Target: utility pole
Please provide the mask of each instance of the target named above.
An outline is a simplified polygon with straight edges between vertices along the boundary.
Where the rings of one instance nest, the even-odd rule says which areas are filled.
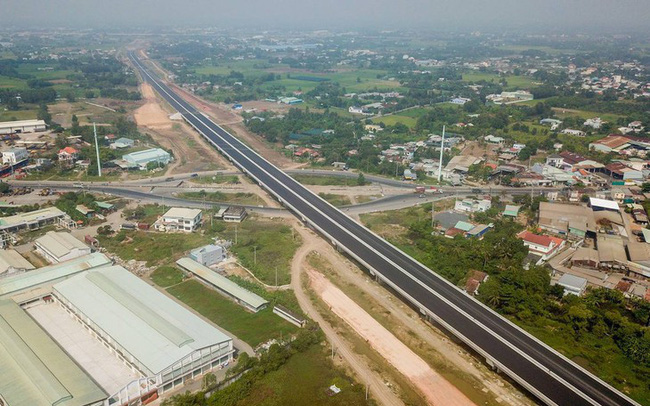
[[[439,161],[438,176],[437,181],[438,179],[438,183],[440,183],[442,175],[442,170],[443,156],[444,146],[445,130],[446,128],[444,124],[443,126],[442,137],[441,141],[440,150],[440,156]]]
[[[435,219],[434,215],[435,211],[434,209],[435,201],[432,201],[431,218],[431,224],[432,230],[434,227],[434,223]]]
[[[257,261],[256,260],[256,254],[257,246],[252,247],[254,248],[254,263],[256,266]]]
[[[95,142],[96,152],[98,171],[98,176],[100,177],[102,176],[101,167],[100,157],[98,141],[97,135],[96,126],[95,122],[93,122],[94,138]]]

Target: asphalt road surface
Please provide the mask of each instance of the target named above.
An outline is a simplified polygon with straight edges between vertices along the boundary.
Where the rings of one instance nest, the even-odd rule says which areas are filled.
[[[635,405],[635,402],[536,339],[462,291],[323,200],[267,161],[178,96],[159,79],[148,71],[132,53],[130,58],[141,74],[188,122],[244,172],[259,183],[297,215],[362,264],[431,317],[505,373],[547,404],[568,405]]]

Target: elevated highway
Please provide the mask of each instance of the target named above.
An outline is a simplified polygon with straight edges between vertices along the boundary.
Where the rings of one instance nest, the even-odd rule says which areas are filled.
[[[336,209],[259,155],[185,101],[145,67],[133,53],[130,58],[144,80],[151,84],[170,105],[181,113],[184,119],[244,172],[258,183],[305,222],[309,224],[335,245],[365,266],[371,272],[418,308],[424,314],[437,322],[487,360],[487,362],[513,379],[544,403],[551,405],[638,405],[634,401],[532,336],[444,279],[428,268]]]

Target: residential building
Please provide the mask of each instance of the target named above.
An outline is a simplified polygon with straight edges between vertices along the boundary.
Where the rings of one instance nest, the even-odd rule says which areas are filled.
[[[462,212],[482,212],[486,211],[491,208],[491,201],[486,199],[477,200],[473,199],[462,199],[464,200],[459,200],[455,202],[454,210]]]
[[[556,284],[564,288],[564,294],[571,294],[581,296],[585,293],[587,285],[587,280],[584,278],[569,274],[563,274],[556,283]]]
[[[72,165],[78,159],[79,151],[72,147],[68,146],[58,151],[58,154],[57,154],[59,162],[66,165]]]
[[[223,246],[214,244],[210,244],[191,251],[189,255],[189,258],[205,266],[211,266],[221,262],[226,258],[226,251]]]
[[[521,206],[513,205],[506,205],[505,209],[503,213],[503,216],[517,218],[518,214],[519,211]]]
[[[484,140],[488,143],[498,145],[503,145],[503,144],[505,140],[503,137],[500,137],[492,135],[488,135],[484,137]]]
[[[36,251],[48,261],[53,264],[67,261],[76,258],[90,254],[92,252],[91,248],[67,232],[61,232],[49,231],[44,235],[36,239],[34,243]]]
[[[224,212],[222,216],[223,220],[227,222],[241,222],[245,219],[247,215],[247,211],[244,207],[236,206],[229,206]]]
[[[132,166],[137,166],[140,170],[145,170],[151,162],[163,166],[167,164],[171,161],[171,155],[167,152],[159,148],[153,148],[147,150],[139,151],[128,154],[122,156],[122,160]]]
[[[37,132],[46,130],[46,124],[44,120],[21,120],[17,121],[0,122],[0,135],[16,133]]]
[[[572,129],[566,128],[568,129],[564,129],[560,132],[563,134],[581,137],[583,137],[587,134],[584,131]]]
[[[606,122],[604,121],[598,117],[594,117],[594,118],[587,119],[583,124],[585,126],[591,127],[596,130],[601,128],[601,126]]]
[[[116,140],[112,143],[110,144],[110,148],[113,149],[119,149],[130,148],[134,146],[135,142],[134,140],[127,138],[123,137]]]
[[[202,212],[200,209],[178,208],[171,208],[153,224],[155,230],[162,231],[175,231],[192,232],[199,228],[202,222]]]
[[[525,230],[516,235],[521,239],[530,252],[541,256],[541,260],[545,261],[549,259],[563,248],[565,243],[563,239],[546,235],[540,235],[534,234],[526,230]]]
[[[26,148],[18,147],[20,148],[11,148],[8,150],[2,152],[2,161],[3,165],[14,165],[29,158],[29,153]]]

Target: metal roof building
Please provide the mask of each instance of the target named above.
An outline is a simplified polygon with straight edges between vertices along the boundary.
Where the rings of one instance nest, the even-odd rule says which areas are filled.
[[[159,148],[155,148],[146,150],[134,152],[129,154],[123,155],[122,159],[128,163],[132,165],[136,165],[142,169],[146,169],[147,165],[151,162],[156,162],[164,165],[171,161],[171,155],[167,152]]]
[[[31,270],[35,268],[32,264],[23,257],[16,251],[12,249],[8,249],[4,250],[0,250],[0,275],[7,273],[11,273],[28,270]]]
[[[35,240],[36,251],[44,257],[49,263],[57,263],[62,262],[82,256],[87,255],[91,253],[91,248],[67,232],[59,232],[49,231],[44,235]]]
[[[16,121],[0,122],[0,134],[10,134],[16,132],[25,132],[46,131],[46,124],[44,120],[19,120],[21,121]]]
[[[107,396],[84,372],[37,324],[25,311],[12,300],[0,300],[0,370],[2,374],[0,381],[0,402],[9,406],[33,406],[38,405],[81,406],[101,404]]]
[[[167,391],[183,383],[186,378],[199,376],[212,368],[231,360],[234,351],[232,339],[196,315],[163,294],[121,266],[111,266],[91,270],[75,276],[53,286],[53,295],[60,304],[77,316],[80,322],[93,330],[100,340],[114,348],[120,357],[148,378],[134,381],[130,385],[140,387],[147,384],[147,390]],[[109,403],[123,404],[135,400],[132,396],[133,390],[128,386],[108,398]]]
[[[67,215],[62,211],[55,207],[49,207],[47,208],[0,218],[0,231],[6,231],[13,232],[25,229],[34,230],[32,229],[37,229],[47,224],[54,224],[58,218],[63,218]]]
[[[176,262],[179,266],[195,275],[203,281],[215,287],[220,291],[235,299],[240,304],[252,311],[257,312],[265,308],[268,303],[268,301],[257,295],[241,287],[234,282],[192,259],[186,257],[180,259]]]
[[[60,264],[52,265],[27,272],[9,276],[0,279],[0,297],[11,294],[14,294],[32,289],[48,283],[54,283],[82,271],[108,265],[112,262],[106,256],[100,253],[94,253]]]

